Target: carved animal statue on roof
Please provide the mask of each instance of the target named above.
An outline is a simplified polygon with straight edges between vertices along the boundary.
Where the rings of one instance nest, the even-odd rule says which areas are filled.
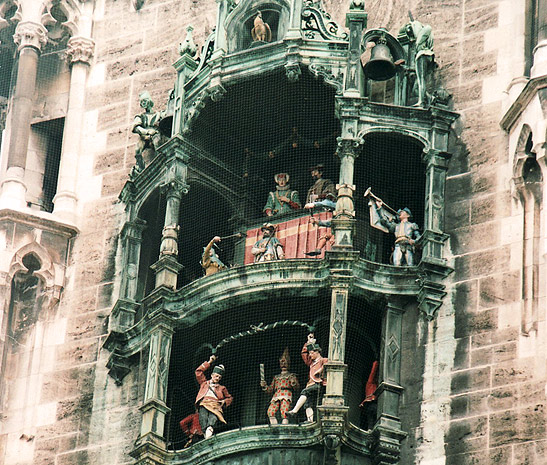
[[[272,37],[271,30],[268,24],[263,21],[262,14],[259,10],[254,20],[254,26],[251,32],[252,37],[254,42],[270,42]]]

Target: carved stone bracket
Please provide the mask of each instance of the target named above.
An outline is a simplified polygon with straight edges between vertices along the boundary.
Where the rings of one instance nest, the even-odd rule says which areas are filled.
[[[318,77],[322,77],[326,83],[332,86],[336,89],[336,94],[341,94],[343,90],[343,73],[340,71],[335,75],[331,66],[315,62],[314,62],[309,65],[309,69],[314,75]]]
[[[348,41],[348,35],[331,17],[329,13],[322,9],[319,2],[310,1],[306,1],[302,13],[302,30],[306,38],[311,39],[337,40]]]
[[[73,37],[68,40],[66,53],[69,61],[71,63],[81,62],[89,65],[94,54],[95,42],[91,39],[83,37]]]
[[[437,311],[440,307],[446,294],[446,287],[443,283],[444,279],[454,270],[443,261],[423,259],[420,263],[420,268],[419,277],[417,281],[420,286],[420,290],[418,294],[419,309],[427,320],[430,321],[435,317]]]
[[[47,29],[42,24],[26,21],[18,24],[13,37],[14,41],[20,50],[26,47],[31,47],[36,49],[39,51],[42,47],[46,45],[48,40],[47,35]]]

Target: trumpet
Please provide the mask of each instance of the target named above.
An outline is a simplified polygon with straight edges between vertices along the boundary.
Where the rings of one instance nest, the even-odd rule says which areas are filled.
[[[364,196],[365,198],[369,197],[373,199],[375,201],[381,202],[382,203],[382,207],[396,215],[397,215],[397,211],[392,208],[388,205],[380,198],[373,193],[371,189],[371,187],[370,187],[365,191]]]

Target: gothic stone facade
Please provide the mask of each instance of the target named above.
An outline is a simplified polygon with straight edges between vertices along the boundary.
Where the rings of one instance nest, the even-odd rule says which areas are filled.
[[[210,91],[203,102],[193,94],[186,109],[174,102],[174,135],[155,163],[146,159],[149,174],[132,172],[138,138],[132,131],[141,91],[148,91],[158,110],[164,110],[173,87],[184,102],[184,80],[205,62],[205,46],[200,63],[178,50],[189,24],[194,26],[193,41],[201,46],[222,24],[222,5],[234,7],[231,2],[160,0],[1,0],[0,4],[1,78],[0,115],[2,132],[0,212],[0,272],[2,291],[0,457],[9,465],[169,463],[286,463],[294,459],[305,463],[498,464],[544,464],[546,439],[545,286],[546,219],[543,207],[546,135],[547,17],[544,5],[535,0],[376,0],[365,3],[325,1],[321,6],[335,23],[358,32],[353,51],[361,46],[361,30],[377,31],[368,38],[377,39],[383,26],[396,38],[399,27],[408,22],[407,10],[434,30],[436,80],[453,96],[449,106],[414,108],[399,95],[398,107],[373,105],[353,119],[387,120],[392,125],[412,121],[416,129],[448,137],[427,156],[431,184],[423,186],[421,219],[429,220],[423,264],[415,273],[360,262],[351,249],[354,202],[366,187],[348,171],[348,161],[361,142],[349,123],[342,127],[341,142],[338,211],[336,247],[327,260],[307,266],[301,261],[253,266],[260,287],[265,272],[279,280],[295,277],[294,298],[308,285],[310,299],[329,288],[324,310],[336,324],[336,310],[347,311],[352,290],[362,284],[360,299],[377,292],[387,303],[380,318],[384,333],[379,345],[384,363],[378,425],[371,433],[345,427],[349,400],[344,397],[344,351],[329,331],[330,382],[318,426],[289,426],[272,436],[259,426],[217,436],[214,451],[205,440],[179,456],[166,447],[164,425],[168,361],[179,299],[170,289],[180,270],[174,255],[154,256],[156,283],[139,291],[131,282],[145,277],[131,274],[131,252],[145,234],[134,209],[146,202],[138,196],[161,177],[169,215],[192,193],[192,167],[184,127],[195,107],[204,114],[223,99],[222,73],[206,77]],[[285,79],[303,83],[309,71],[339,95],[338,117],[349,119],[363,90],[358,55],[350,59],[335,45],[326,56],[312,46],[309,50],[356,72],[354,84],[308,61],[287,61]],[[238,294],[239,277],[230,269],[219,282],[198,280],[188,289],[205,302],[211,294],[221,308],[224,297]],[[316,24],[316,34],[333,34],[325,42],[352,44],[352,36]],[[142,308],[137,305],[147,296],[148,320],[134,327]],[[186,250],[204,246],[209,239],[174,245]],[[282,23],[282,2],[269,2]],[[46,161],[57,158],[60,165],[53,171]],[[57,187],[45,187],[52,172]],[[226,47],[241,47],[227,36]],[[159,251],[163,223],[155,240]],[[248,65],[268,66],[266,59]],[[305,56],[289,49],[288,57]]]

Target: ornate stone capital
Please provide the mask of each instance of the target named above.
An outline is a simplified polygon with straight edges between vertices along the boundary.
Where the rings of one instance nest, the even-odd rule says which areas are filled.
[[[73,37],[69,39],[67,46],[67,51],[66,51],[69,62],[72,63],[81,62],[86,64],[90,64],[92,58],[94,53],[95,42],[91,39],[83,37]]]
[[[19,51],[26,47],[32,47],[39,50],[47,44],[47,29],[42,24],[31,22],[22,22],[17,25],[13,38],[18,47]]]
[[[340,157],[347,155],[354,157],[352,158],[357,158],[360,152],[361,142],[359,139],[349,139],[338,137],[337,140],[337,148],[338,146],[337,152]]]

